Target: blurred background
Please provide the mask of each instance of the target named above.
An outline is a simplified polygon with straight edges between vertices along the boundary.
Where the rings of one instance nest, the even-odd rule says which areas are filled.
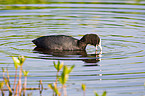
[[[13,83],[15,71],[13,63],[11,56],[17,56],[22,55],[26,57],[26,61],[23,66],[24,69],[30,71],[28,77],[28,87],[38,87],[38,81],[42,79],[45,89],[49,83],[55,82],[56,76],[56,71],[53,66],[53,61],[59,60],[68,66],[75,65],[75,67],[71,73],[69,81],[67,82],[67,86],[68,96],[82,96],[81,83],[85,83],[87,87],[86,92],[86,96],[94,96],[94,90],[100,94],[106,90],[107,92],[107,96],[145,96],[145,89],[144,85],[145,79],[145,16],[145,0],[0,0],[0,69],[3,67],[8,68],[10,75],[10,79]],[[95,54],[95,50],[94,46],[88,46],[85,52],[56,52],[40,51],[32,50],[36,47],[31,41],[36,38],[40,36],[49,35],[68,35],[80,39],[83,35],[92,33],[99,34],[102,40],[103,51],[102,55]],[[52,92],[50,89],[42,91],[42,96],[52,96]],[[33,90],[26,92],[28,93],[32,92],[32,96],[39,96],[39,91]],[[2,71],[0,71],[0,81],[3,81],[2,75]],[[24,81],[24,78],[21,79]]]

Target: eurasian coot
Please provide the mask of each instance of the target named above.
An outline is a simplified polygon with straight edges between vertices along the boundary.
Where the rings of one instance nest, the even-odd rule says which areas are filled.
[[[98,45],[102,51],[101,42],[101,40],[98,35],[94,34],[87,34],[85,35],[79,40],[74,38],[70,36],[62,35],[53,35],[45,36],[37,38],[32,41],[38,48],[48,49],[55,50],[85,50],[88,43],[89,44],[96,46],[96,50]]]

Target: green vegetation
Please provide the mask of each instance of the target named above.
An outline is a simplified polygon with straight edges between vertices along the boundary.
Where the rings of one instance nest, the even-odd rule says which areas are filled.
[[[127,1],[127,0],[123,2],[117,2],[119,3],[115,2],[116,3],[112,2],[104,2],[105,0],[104,1],[92,2],[74,2],[76,1],[72,2],[65,2],[57,0],[58,1],[50,0],[0,0],[0,4],[5,6],[0,6],[1,7],[0,10],[15,10],[28,9],[26,10],[35,9],[42,9],[51,8],[55,8],[57,7],[55,6],[43,6],[40,4],[117,4],[132,5],[145,5],[140,3],[142,0],[131,0],[134,1],[130,3],[128,2]],[[36,6],[30,5],[28,4],[34,4],[38,6]],[[57,8],[65,8],[63,7],[59,7],[59,5]],[[70,8],[72,7],[67,7]]]
[[[0,0],[1,4],[39,4],[47,2],[47,0]]]
[[[56,83],[57,85],[58,75],[59,71],[62,69],[63,65],[63,63],[59,63],[61,62],[59,60],[57,64],[54,62],[53,61],[54,67],[55,67],[57,71],[56,78]]]
[[[54,0],[0,0],[1,4],[50,4],[51,3],[57,2],[57,3],[63,3],[64,4],[64,3],[69,3],[69,1],[67,2],[60,1],[58,0],[58,1],[54,1]],[[88,3],[94,3],[95,4],[95,3],[99,3],[99,2],[75,2],[75,1],[74,2],[70,2],[70,3],[88,4]],[[138,3],[144,0],[131,0],[135,2]],[[89,0],[88,0],[89,1]],[[127,0],[126,0],[127,1]],[[101,2],[101,1],[100,1]],[[103,1],[102,2],[103,2]]]
[[[101,96],[102,96],[106,96],[107,92],[105,90],[102,95]],[[97,95],[99,94],[96,92],[95,92],[95,96],[99,96],[101,95]]]
[[[26,90],[39,90],[41,95],[43,90],[47,90],[49,88],[43,88],[42,80],[39,81],[39,87],[37,88],[28,88],[26,87],[27,83],[27,78],[29,71],[27,71],[23,70],[22,66],[23,66],[25,59],[25,57],[23,56],[18,56],[18,58],[14,57],[12,57],[13,61],[14,61],[15,73],[15,77],[13,85],[13,87],[11,87],[11,84],[9,80],[10,80],[9,77],[9,73],[7,69],[8,68],[2,68],[3,76],[3,81],[0,81],[0,89],[2,96],[6,96],[5,95],[4,91],[9,91],[9,96],[25,96]],[[58,60],[57,64],[54,62],[53,61],[54,67],[57,71],[56,77],[56,81],[52,84],[48,84],[48,86],[53,92],[53,96],[62,96],[62,92],[63,94],[63,96],[67,96],[66,83],[68,81],[70,72],[72,72],[72,71],[75,66],[73,65],[70,67],[66,66],[68,65],[62,65],[64,64],[59,61]],[[86,89],[86,85],[84,84],[82,84],[83,96],[85,96]],[[22,73],[23,72],[25,78],[24,83],[23,85],[21,81]],[[104,91],[102,95],[102,96],[106,96],[106,91]],[[61,85],[62,86],[57,86],[58,80]],[[18,67],[20,67],[19,69],[19,73],[17,76]],[[62,68],[62,70],[61,74],[59,77],[59,73]],[[32,93],[31,93],[26,96],[32,96]],[[95,91],[95,96],[100,96],[96,93]],[[7,86],[7,89],[4,88],[4,86]],[[63,90],[63,92],[61,91],[60,93],[60,90]],[[7,74],[5,77],[5,73]],[[18,76],[18,80],[16,80],[17,78]]]
[[[85,84],[82,84],[83,96],[85,96],[86,86]]]

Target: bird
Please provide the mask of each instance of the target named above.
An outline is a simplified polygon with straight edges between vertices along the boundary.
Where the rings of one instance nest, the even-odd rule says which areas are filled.
[[[101,51],[102,51],[101,42],[101,37],[100,39],[99,35],[95,34],[87,34],[85,35],[79,40],[70,36],[64,35],[52,35],[44,36],[37,38],[31,41],[36,45],[36,47],[44,49],[53,50],[64,50],[73,51],[77,50],[81,51],[85,50],[87,45],[90,44],[96,47],[96,51],[97,50],[97,46],[99,46]]]

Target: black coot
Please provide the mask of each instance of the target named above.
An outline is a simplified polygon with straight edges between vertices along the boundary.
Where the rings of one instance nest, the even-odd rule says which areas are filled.
[[[98,35],[94,34],[87,34],[85,35],[79,40],[74,38],[70,36],[62,35],[53,35],[45,36],[37,38],[32,41],[38,48],[48,49],[55,50],[85,50],[86,47],[88,43],[89,44],[96,46],[96,50],[98,45],[102,51],[101,42],[101,40]]]

